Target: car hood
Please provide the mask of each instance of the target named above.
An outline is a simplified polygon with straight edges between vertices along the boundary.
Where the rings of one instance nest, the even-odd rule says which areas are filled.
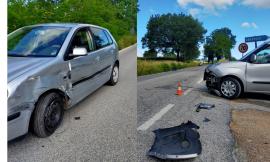
[[[240,68],[246,65],[246,62],[238,61],[231,61],[233,62],[218,63],[210,65],[208,67],[211,71],[211,69],[222,68]]]
[[[42,66],[44,66],[52,60],[54,58],[46,58],[28,57],[8,57],[8,83],[12,81],[17,78],[26,73]]]

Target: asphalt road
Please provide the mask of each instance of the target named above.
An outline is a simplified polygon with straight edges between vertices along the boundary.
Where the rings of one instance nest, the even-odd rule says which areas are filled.
[[[266,95],[249,94],[245,94],[242,98],[232,101],[224,99],[208,92],[202,79],[205,66],[201,66],[182,70],[154,75],[145,76],[138,78],[137,119],[138,117],[137,128],[137,141],[138,161],[158,161],[160,160],[145,155],[152,145],[154,140],[154,134],[152,131],[159,128],[164,128],[176,126],[189,120],[200,126],[199,132],[202,145],[202,154],[196,158],[191,160],[185,160],[195,162],[199,161],[208,162],[230,162],[238,160],[236,155],[235,157],[235,142],[230,130],[229,125],[231,117],[231,109],[257,109],[266,111],[270,111],[270,97]],[[216,107],[210,110],[202,110],[198,112],[195,111],[195,105],[201,102],[215,104]],[[183,82],[184,96],[176,96],[177,84],[178,80]],[[208,122],[204,121],[205,117],[211,120]]]
[[[100,88],[76,106],[65,112],[62,124],[58,130],[51,136],[47,138],[38,138],[29,133],[24,138],[13,141],[8,144],[8,161],[26,162],[33,161],[43,162],[58,161],[108,161],[136,161],[136,136],[137,108],[136,92],[137,90],[136,67],[136,57],[137,53],[136,49],[136,45],[131,47],[120,52],[120,78],[119,83],[115,86],[104,86]],[[80,120],[75,120],[74,117],[80,117]]]

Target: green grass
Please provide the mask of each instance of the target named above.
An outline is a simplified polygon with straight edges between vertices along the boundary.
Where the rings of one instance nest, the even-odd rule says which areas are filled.
[[[137,59],[137,75],[139,76],[152,74],[164,72],[176,70],[185,68],[190,67],[198,66],[199,64],[199,62],[197,61],[183,62],[179,62],[170,60],[165,61],[167,60],[160,61],[154,60],[147,60]]]
[[[117,43],[118,43],[119,49],[123,49],[124,48],[132,45],[136,43],[137,41],[137,36],[135,35],[125,35],[121,37]]]

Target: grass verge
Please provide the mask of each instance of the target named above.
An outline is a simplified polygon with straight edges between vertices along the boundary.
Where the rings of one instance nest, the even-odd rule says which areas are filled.
[[[199,62],[197,61],[184,62],[180,62],[169,60],[164,60],[160,61],[156,60],[145,60],[137,59],[137,75],[139,76],[153,74],[170,71],[172,71],[189,67],[194,67],[199,65]]]

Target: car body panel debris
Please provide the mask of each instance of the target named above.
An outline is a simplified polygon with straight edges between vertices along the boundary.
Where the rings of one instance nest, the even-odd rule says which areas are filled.
[[[203,121],[203,122],[207,122],[211,121],[211,120],[205,117]]]
[[[154,131],[155,135],[155,139],[154,143],[148,153],[148,155],[162,159],[185,159],[194,158],[198,156],[201,152],[202,150],[200,139],[199,141],[200,136],[196,129],[199,129],[199,126],[190,121],[186,122],[188,123],[182,123],[181,125],[174,127],[162,129],[158,129]]]
[[[201,103],[196,105],[197,109],[196,107],[196,112],[198,112],[202,109],[207,109],[208,110],[213,108],[216,106],[213,104]]]

